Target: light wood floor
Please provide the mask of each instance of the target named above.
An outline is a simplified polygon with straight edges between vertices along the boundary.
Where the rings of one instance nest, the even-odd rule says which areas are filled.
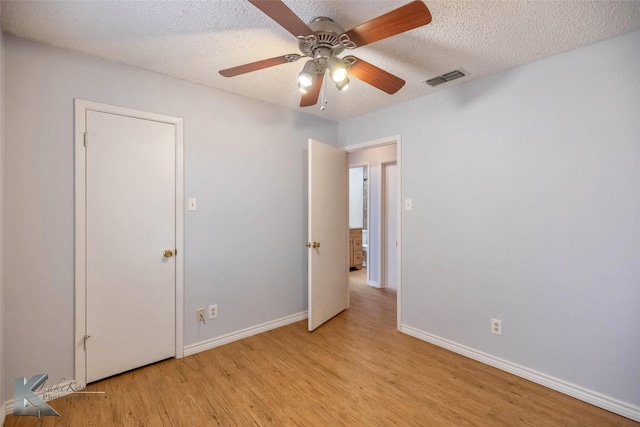
[[[49,402],[62,416],[42,418],[8,416],[5,426],[248,426],[252,425],[355,426],[639,426],[635,422],[400,333],[395,328],[396,297],[394,292],[372,288],[364,285],[364,271],[352,273],[351,308],[312,333],[306,331],[306,320],[179,360],[168,360],[92,384],[87,389],[107,392],[80,400],[67,397]]]

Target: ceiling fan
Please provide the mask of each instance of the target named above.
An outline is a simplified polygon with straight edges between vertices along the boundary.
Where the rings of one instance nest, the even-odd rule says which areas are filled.
[[[349,76],[359,79],[389,94],[395,94],[406,82],[396,76],[352,55],[337,57],[346,49],[353,49],[429,24],[432,18],[427,6],[421,0],[416,0],[346,31],[338,24],[328,17],[318,17],[306,24],[280,0],[248,0],[255,6],[272,19],[298,38],[298,46],[301,54],[289,54],[225,69],[219,72],[222,76],[231,77],[266,68],[296,61],[304,57],[309,57],[298,77],[298,86],[302,93],[301,108],[317,104],[325,73],[329,69],[329,75],[339,90],[345,90],[349,83]]]

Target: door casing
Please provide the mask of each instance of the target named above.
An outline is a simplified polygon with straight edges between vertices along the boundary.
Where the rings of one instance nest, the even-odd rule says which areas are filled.
[[[392,250],[395,250],[397,255],[398,244],[397,243],[397,234],[395,241],[388,240],[389,222],[389,216],[387,213],[387,208],[389,193],[388,191],[390,187],[387,182],[387,171],[389,166],[396,166],[396,180],[397,178],[397,164],[396,160],[392,160],[381,162],[381,210],[380,215],[381,231],[381,258],[380,267],[381,265],[380,281],[381,287],[390,287],[389,280],[389,269],[390,271],[389,255]],[[399,198],[396,191],[396,208]],[[397,214],[396,219],[397,222]]]
[[[176,159],[175,193],[176,241],[175,314],[175,357],[180,358],[184,356],[183,334],[184,268],[184,208],[183,135],[183,119],[144,111],[93,102],[79,99],[75,99],[74,105],[75,111],[74,141],[75,161],[75,303],[74,352],[75,358],[74,375],[77,387],[82,388],[86,386],[86,361],[84,347],[84,337],[86,329],[86,170],[85,148],[86,114],[88,110],[168,123],[175,125]]]

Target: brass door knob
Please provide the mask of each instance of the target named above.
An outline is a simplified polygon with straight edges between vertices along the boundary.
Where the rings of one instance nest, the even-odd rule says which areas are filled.
[[[313,246],[311,247],[315,248],[319,248],[320,247],[320,243],[318,242],[313,242]]]
[[[169,249],[165,249],[163,253],[164,257],[169,258],[173,256],[173,251]]]
[[[306,245],[307,248],[311,248],[311,243],[309,242],[307,242]]]

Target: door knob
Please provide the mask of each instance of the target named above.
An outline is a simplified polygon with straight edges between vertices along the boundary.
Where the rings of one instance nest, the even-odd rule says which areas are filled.
[[[319,248],[320,247],[320,243],[318,242],[313,242],[313,246],[311,247],[315,248]]]
[[[163,253],[164,257],[169,258],[173,256],[173,251],[169,249],[165,249]]]
[[[311,248],[311,243],[309,242],[307,242],[306,245],[307,248]]]

